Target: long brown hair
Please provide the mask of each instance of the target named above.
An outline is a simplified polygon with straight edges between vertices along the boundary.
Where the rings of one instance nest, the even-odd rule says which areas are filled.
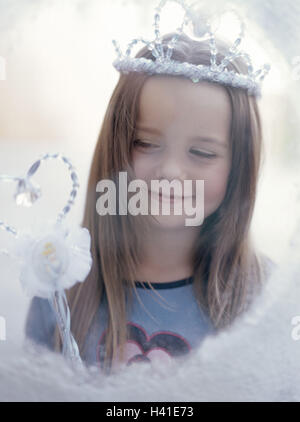
[[[133,178],[131,163],[131,149],[135,134],[135,125],[138,113],[139,96],[144,83],[149,76],[141,73],[121,74],[111,97],[102,125],[92,161],[86,197],[85,211],[82,226],[87,228],[91,233],[93,263],[92,270],[84,283],[79,283],[66,292],[71,312],[71,330],[78,344],[81,354],[84,358],[86,337],[104,294],[107,298],[108,310],[108,321],[106,341],[106,364],[115,358],[118,346],[122,355],[127,336],[126,326],[127,320],[126,291],[132,292],[134,288],[135,272],[140,259],[140,242],[144,221],[139,215],[134,218],[130,215],[100,216],[96,211],[96,184],[103,179],[109,179],[117,181],[116,177],[120,171],[128,171],[129,176]],[[231,134],[231,157],[232,163],[225,196],[219,208],[203,221],[194,254],[194,285],[195,296],[200,306],[206,309],[215,328],[219,330],[231,324],[246,308],[248,293],[256,286],[261,286],[263,281],[262,262],[260,255],[255,252],[251,241],[250,226],[254,208],[262,154],[262,138],[260,117],[256,100],[243,89],[228,87],[224,87],[229,95],[232,111]],[[210,53],[207,41],[196,41],[182,34],[173,51],[172,58],[176,61],[210,65]],[[245,74],[247,66],[239,57],[226,67]],[[217,61],[221,60],[228,51],[228,47],[222,42],[217,41],[218,50]],[[155,60],[145,46],[136,56]],[[61,342],[57,329],[55,335],[56,350],[61,351]],[[167,43],[174,34],[170,33],[163,38],[163,44]]]

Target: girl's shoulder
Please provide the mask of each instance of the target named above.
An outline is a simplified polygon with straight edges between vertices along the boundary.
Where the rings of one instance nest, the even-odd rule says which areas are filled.
[[[54,333],[56,325],[56,318],[54,312],[51,307],[48,299],[41,298],[34,296],[31,300],[27,314],[25,325],[25,337],[26,341],[31,341],[38,345],[44,346],[51,350],[54,350]]]
[[[278,264],[277,264],[268,256],[264,253],[260,253],[258,257],[261,268],[262,274],[262,281],[265,282],[269,279],[272,273],[278,268]]]
[[[255,279],[257,276],[254,272],[248,281],[248,286],[245,303],[245,309],[249,309],[257,297],[261,294],[264,287],[266,283],[267,283],[271,276],[278,266],[269,256],[264,253],[259,253],[257,256],[260,273],[260,277],[261,279],[259,284]]]

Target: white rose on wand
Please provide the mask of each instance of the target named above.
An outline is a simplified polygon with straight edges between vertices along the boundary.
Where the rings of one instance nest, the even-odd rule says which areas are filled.
[[[90,251],[91,241],[90,234],[87,229],[77,226],[70,229],[65,226],[61,223],[47,223],[32,232],[24,232],[17,237],[13,253],[19,258],[21,266],[20,271],[20,281],[24,289],[28,295],[49,298],[54,292],[70,288],[77,282],[83,282],[89,273],[92,265],[92,259]]]

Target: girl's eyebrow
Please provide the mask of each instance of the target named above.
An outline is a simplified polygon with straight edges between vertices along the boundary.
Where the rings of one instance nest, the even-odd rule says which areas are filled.
[[[146,127],[138,125],[137,126],[136,128],[139,130],[142,130],[146,132],[155,134],[160,135],[162,134],[161,131],[155,128]]]
[[[213,143],[225,149],[228,147],[225,143],[215,138],[199,136],[189,137],[190,142],[191,141],[196,141],[200,142]],[[162,135],[161,131],[159,129],[141,126],[139,125],[137,125],[137,129],[140,130],[158,135]]]
[[[223,148],[228,148],[227,144],[215,138],[205,137],[200,136],[196,136],[189,139],[192,141],[196,141],[209,143],[213,143]]]

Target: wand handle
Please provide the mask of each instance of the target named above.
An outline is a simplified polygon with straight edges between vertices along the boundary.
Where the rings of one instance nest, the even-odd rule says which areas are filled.
[[[82,365],[82,361],[79,352],[78,346],[70,330],[70,311],[68,305],[66,296],[64,291],[56,291],[49,299],[50,304],[55,313],[58,326],[60,334],[62,340],[63,350],[63,355],[67,358],[73,363]]]

